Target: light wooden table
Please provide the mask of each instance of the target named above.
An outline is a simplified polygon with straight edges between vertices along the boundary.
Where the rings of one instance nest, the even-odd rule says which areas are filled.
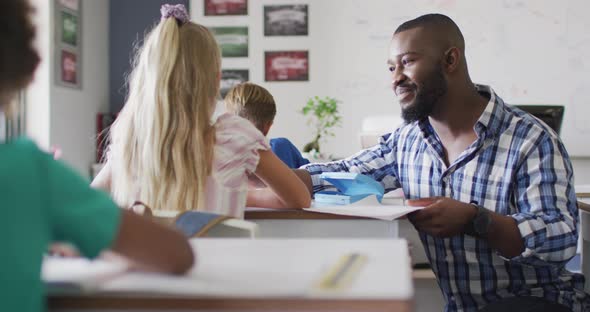
[[[49,289],[48,303],[50,311],[92,310],[100,311],[148,309],[152,311],[162,310],[207,311],[370,311],[413,311],[413,288],[407,244],[404,240],[330,239],[289,239],[285,240],[263,239],[254,240],[240,239],[195,239],[190,241],[197,253],[197,266],[188,276],[176,277],[143,273],[128,273],[102,283],[97,288],[87,291],[62,292],[58,289]],[[367,261],[349,287],[337,292],[318,291],[313,286],[320,276],[344,254],[356,251],[367,256]]]

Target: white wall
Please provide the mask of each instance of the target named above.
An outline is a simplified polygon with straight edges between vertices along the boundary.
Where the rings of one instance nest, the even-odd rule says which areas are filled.
[[[399,23],[395,21],[374,22],[369,19],[385,19],[385,11],[396,5],[396,1],[384,0],[363,1],[357,0],[291,0],[287,2],[268,0],[250,1],[248,16],[221,17],[203,17],[203,0],[191,0],[191,16],[197,21],[208,26],[245,25],[249,27],[250,38],[249,57],[240,59],[224,59],[224,68],[249,68],[251,81],[261,84],[271,91],[277,100],[278,114],[270,136],[288,136],[298,147],[302,147],[312,136],[310,128],[306,126],[303,116],[297,112],[309,96],[320,95],[334,96],[342,100],[343,127],[336,129],[336,136],[323,145],[325,150],[337,156],[346,156],[360,149],[358,134],[362,118],[374,114],[399,114],[399,108],[389,88],[389,77],[384,67],[390,34]],[[37,40],[42,60],[27,96],[29,105],[27,119],[28,133],[44,148],[54,145],[60,146],[64,152],[64,160],[75,167],[82,175],[88,175],[88,169],[95,156],[95,113],[108,111],[108,0],[82,1],[83,81],[82,90],[70,89],[55,85],[54,78],[53,50],[55,46],[53,36],[54,22],[53,1],[33,0],[37,10],[35,21],[39,26]],[[264,4],[280,4],[308,3],[309,7],[309,37],[263,37],[262,8]],[[310,51],[310,82],[264,82],[263,56],[264,50],[305,49]],[[582,174],[590,171],[590,157],[574,156],[572,160],[576,174],[576,184],[590,184],[590,175]],[[334,26],[344,27],[356,22],[357,30],[349,32],[347,38],[342,32],[333,32]],[[439,8],[444,11],[443,1],[430,1],[433,11]],[[477,71],[476,77],[485,77],[485,69],[472,66],[471,72]],[[388,23],[392,26],[378,29],[374,26]],[[350,6],[355,8],[355,16],[350,15]],[[468,42],[471,31],[465,30]],[[530,98],[541,97],[533,94]],[[347,62],[334,62],[343,59]],[[589,119],[584,115],[578,118]]]
[[[96,113],[109,111],[109,57],[109,0],[85,0],[82,4],[82,89],[75,89],[59,86],[52,82],[50,141],[52,145],[59,146],[63,152],[63,159],[85,176],[89,176],[90,166],[95,160],[95,153]],[[51,75],[55,75],[55,67]]]
[[[350,16],[338,6],[349,0],[291,0],[287,1],[267,0],[249,1],[248,16],[203,16],[203,0],[191,0],[191,15],[194,20],[206,26],[249,26],[249,58],[223,58],[224,69],[245,68],[250,69],[250,81],[261,85],[269,90],[273,95],[277,104],[277,115],[268,137],[288,137],[299,149],[313,138],[312,128],[307,126],[305,117],[298,112],[311,96],[332,96],[342,101],[340,108],[343,118],[343,126],[334,130],[336,136],[321,144],[322,150],[337,157],[347,156],[360,148],[360,141],[358,137],[362,117],[372,114],[399,114],[399,105],[393,101],[393,95],[389,88],[389,77],[386,65],[388,37],[392,29],[384,29],[385,38],[376,46],[362,46],[363,38],[343,37],[333,33],[335,25],[350,25]],[[263,4],[298,4],[309,4],[309,36],[275,37],[263,37]],[[310,69],[308,82],[264,82],[264,50],[309,50],[309,59]],[[356,0],[360,7],[368,7],[358,12],[359,16],[371,16],[370,6],[377,3],[388,3],[388,0],[372,1],[364,1]],[[369,86],[370,91],[365,88],[368,81],[378,81],[377,84]],[[373,90],[373,95],[370,100],[364,94]],[[334,61],[343,59],[343,55],[349,56],[344,63]],[[351,91],[344,97],[341,92],[344,89]]]
[[[63,160],[72,166],[83,176],[89,176],[90,166],[95,161],[95,121],[97,112],[107,112],[109,108],[108,60],[109,0],[81,1],[82,15],[81,39],[82,45],[82,89],[73,89],[55,85],[56,66],[55,59],[56,47],[54,33],[55,24],[54,17],[54,1],[44,0],[34,0],[37,11],[38,46],[42,59],[34,81],[27,93],[28,104],[27,117],[27,132],[43,148],[58,146],[63,150]]]
[[[192,19],[206,26],[249,26],[249,58],[223,58],[223,68],[249,68],[250,80],[269,89],[277,101],[278,113],[270,136],[286,136],[300,148],[313,136],[302,115],[297,112],[310,96],[334,96],[342,101],[343,127],[336,129],[336,136],[323,144],[323,150],[338,157],[347,156],[359,150],[358,135],[362,119],[368,115],[399,114],[399,106],[390,89],[390,79],[386,66],[389,41],[394,30],[402,22],[426,13],[439,12],[451,16],[463,30],[466,40],[469,66],[474,81],[489,84],[510,104],[558,104],[567,106],[561,134],[573,160],[577,183],[590,183],[590,176],[583,175],[590,167],[590,145],[586,139],[590,133],[590,94],[581,91],[590,85],[584,55],[590,54],[590,42],[587,30],[590,25],[590,20],[580,13],[590,10],[590,2],[582,0],[569,0],[561,2],[546,0],[531,2],[516,1],[454,0],[420,0],[409,2],[389,0],[364,1],[360,0],[263,0],[249,1],[249,16],[203,16],[203,0],[191,0]],[[299,4],[309,5],[309,36],[297,37],[263,37],[263,6],[267,4]],[[310,82],[265,82],[263,56],[265,50],[310,50]]]
[[[50,62],[52,55],[52,40],[53,18],[52,1],[42,0],[30,1],[36,10],[33,21],[37,27],[37,31],[35,44],[41,59],[33,80],[26,93],[26,107],[27,111],[26,120],[27,133],[41,148],[48,149],[50,142],[50,131],[49,122],[50,110],[51,68]]]
[[[575,185],[586,184],[586,185],[590,184],[590,157],[572,157],[571,160],[574,168],[575,180]]]

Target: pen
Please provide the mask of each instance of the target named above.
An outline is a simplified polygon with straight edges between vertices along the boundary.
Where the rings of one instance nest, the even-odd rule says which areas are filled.
[[[330,267],[330,268],[320,279],[316,286],[317,289],[324,290],[341,290],[350,285],[353,279],[358,273],[367,260],[366,256],[360,253],[349,253],[340,257],[336,263]]]

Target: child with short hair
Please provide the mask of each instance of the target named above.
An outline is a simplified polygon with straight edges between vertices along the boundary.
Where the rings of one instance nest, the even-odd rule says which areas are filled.
[[[40,279],[43,254],[53,242],[66,242],[74,244],[84,256],[94,257],[107,248],[128,258],[139,268],[178,274],[185,272],[192,266],[194,260],[191,248],[187,241],[181,234],[135,214],[119,209],[108,195],[89,187],[87,181],[63,164],[53,159],[51,155],[42,151],[30,140],[18,139],[0,143],[0,206],[2,210],[0,221],[0,235],[3,239],[2,252],[0,259],[0,311],[38,312],[44,310],[43,285]],[[0,5],[0,55],[0,111],[9,115],[8,104],[20,90],[28,85],[39,62],[39,56],[32,46],[35,30],[30,20],[31,8],[26,0],[1,0]]]
[[[264,136],[245,119],[229,114],[220,115],[214,123],[212,117],[219,92],[221,65],[221,58],[219,48],[211,32],[204,26],[191,22],[184,7],[179,5],[172,11],[162,11],[162,20],[146,37],[143,46],[136,56],[135,67],[130,77],[128,99],[110,131],[111,141],[105,166],[94,180],[93,185],[109,190],[117,202],[124,207],[139,201],[152,208],[156,215],[162,210],[174,213],[189,210],[197,210],[243,218],[245,205],[275,208],[298,208],[309,207],[311,199],[309,192],[301,180],[271,152]],[[248,176],[253,172],[271,188],[262,190],[248,190]]]
[[[276,105],[273,97],[267,89],[253,83],[246,82],[236,85],[229,91],[224,100],[226,111],[244,118],[253,123],[257,129],[261,131],[264,136],[267,136],[274,121],[276,113]],[[271,150],[289,167],[295,169],[310,162],[303,157],[297,148],[286,138],[281,137],[270,139]]]

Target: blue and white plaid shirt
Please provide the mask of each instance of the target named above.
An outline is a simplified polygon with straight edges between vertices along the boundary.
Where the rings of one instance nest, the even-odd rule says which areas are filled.
[[[384,135],[376,146],[362,151],[344,160],[321,164],[312,164],[302,167],[311,173],[315,191],[324,189],[318,175],[322,172],[353,172],[368,175],[381,183],[387,191],[402,188],[406,198],[413,199],[437,196],[449,197],[462,202],[474,202],[499,214],[514,217],[524,241],[525,249],[521,255],[511,259],[503,258],[483,240],[465,234],[443,239],[420,232],[420,236],[446,302],[445,311],[476,311],[492,301],[511,296],[536,296],[571,307],[575,312],[590,309],[590,297],[583,291],[584,277],[564,270],[565,263],[575,255],[578,235],[578,213],[573,182],[573,173],[568,154],[556,133],[543,123],[522,111],[505,104],[490,87],[477,85],[478,91],[489,99],[488,105],[474,127],[478,139],[449,166],[445,166],[443,147],[439,138],[427,120],[404,125],[391,134]]]

